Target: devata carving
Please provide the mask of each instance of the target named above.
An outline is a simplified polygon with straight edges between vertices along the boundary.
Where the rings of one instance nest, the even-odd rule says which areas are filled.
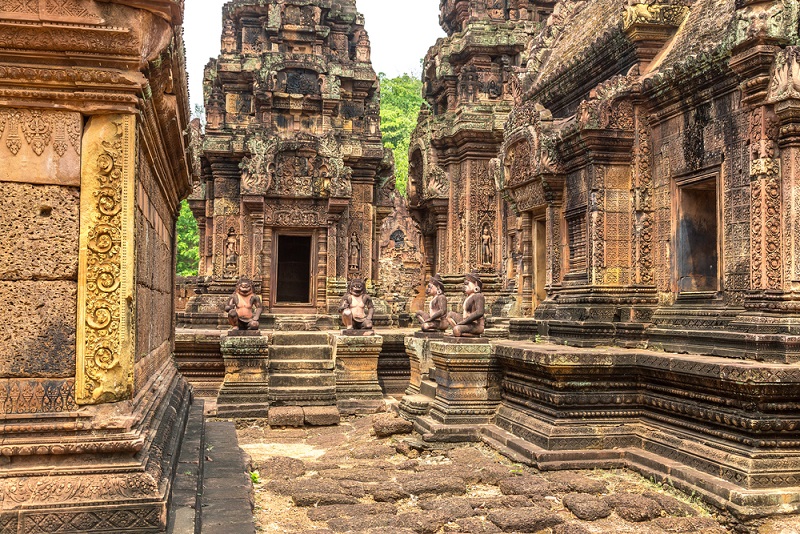
[[[449,325],[447,318],[447,299],[444,293],[444,284],[439,274],[435,274],[430,280],[426,288],[426,293],[431,299],[428,313],[420,311],[416,313],[416,316],[421,323],[421,331],[426,332],[445,331]]]
[[[485,298],[481,292],[482,288],[482,281],[475,273],[469,273],[465,275],[464,290],[466,298],[463,304],[463,313],[449,312],[448,317],[448,321],[452,327],[454,337],[476,337],[481,335],[484,331]]]
[[[342,322],[347,330],[371,330],[373,326],[374,307],[371,297],[367,294],[365,284],[363,280],[359,278],[349,280],[347,293],[342,299],[339,306],[339,311],[342,315]]]
[[[84,135],[81,194],[81,237],[79,262],[76,402],[83,404],[115,402],[130,398],[133,388],[133,358],[134,336],[133,311],[135,261],[133,248],[134,218],[135,116],[110,115],[92,117]]]
[[[238,282],[235,290],[225,307],[230,325],[232,330],[258,330],[259,326],[259,320],[262,309],[262,305],[260,297],[254,294],[252,281],[245,277],[241,277]]]

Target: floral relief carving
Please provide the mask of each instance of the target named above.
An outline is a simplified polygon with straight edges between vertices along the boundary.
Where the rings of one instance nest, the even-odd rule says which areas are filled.
[[[79,264],[76,400],[79,404],[95,404],[125,400],[132,394],[133,380],[133,280],[135,262],[133,258],[134,195],[133,180],[135,140],[135,120],[132,115],[94,117],[85,131],[86,152],[82,168],[81,198],[81,213],[82,227]]]
[[[81,117],[74,113],[53,111],[23,110],[9,109],[0,111],[0,136],[5,135],[5,146],[13,155],[17,155],[23,147],[22,141],[23,137],[35,156],[42,156],[47,148],[52,145],[57,157],[62,158],[70,149],[79,156],[81,152],[80,144],[82,129]]]

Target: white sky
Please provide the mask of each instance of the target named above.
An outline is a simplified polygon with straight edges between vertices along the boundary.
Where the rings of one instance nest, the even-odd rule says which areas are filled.
[[[420,61],[437,39],[445,35],[438,23],[439,0],[403,0],[397,3],[386,0],[356,0],[357,8],[365,17],[365,23],[372,45],[372,61],[376,72],[383,72],[390,77],[408,73],[418,77],[421,72]],[[222,7],[227,0],[186,0],[184,30],[186,48],[191,106],[202,103],[202,86],[203,70],[209,58],[219,56],[220,44]]]

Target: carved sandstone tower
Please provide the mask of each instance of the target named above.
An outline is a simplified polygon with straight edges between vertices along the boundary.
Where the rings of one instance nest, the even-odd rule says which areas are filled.
[[[177,447],[186,418],[189,393],[172,360],[175,221],[179,199],[191,190],[183,132],[188,124],[188,104],[181,32],[182,1],[124,1],[63,0],[58,2],[0,2],[0,299],[0,532],[157,532],[165,529],[165,512]]]
[[[267,327],[272,314],[326,314],[337,305],[349,277],[374,278],[376,212],[374,206],[377,174],[384,156],[379,127],[379,88],[370,60],[370,42],[353,0],[276,1],[264,2],[238,0],[225,4],[221,55],[207,66],[204,84],[208,121],[202,155],[202,190],[196,191],[191,204],[201,229],[201,275],[211,277],[210,294],[229,293],[235,279],[244,274],[255,281],[264,301]]]
[[[410,203],[422,226],[429,272],[443,274],[449,290],[459,291],[464,271],[479,271],[490,294],[500,289],[510,251],[503,238],[507,228],[505,218],[506,206],[495,185],[496,166],[491,160],[497,157],[503,138],[503,126],[513,104],[512,85],[514,71],[525,64],[524,51],[531,36],[551,8],[554,2],[532,1],[497,2],[486,0],[442,0],[440,4],[440,21],[448,36],[431,48],[424,62],[423,89],[429,108],[423,110],[411,141],[409,173],[409,191]]]

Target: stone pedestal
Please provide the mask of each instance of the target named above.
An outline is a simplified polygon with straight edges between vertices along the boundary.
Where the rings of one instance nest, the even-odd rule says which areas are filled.
[[[366,413],[374,413],[384,407],[383,393],[378,380],[378,360],[382,348],[383,338],[375,335],[369,336],[356,336],[338,335],[336,339],[336,390],[337,404],[341,413],[345,414]]]
[[[217,415],[224,417],[267,417],[269,408],[269,353],[270,337],[263,335],[236,335],[236,332],[221,337],[220,346],[225,365],[225,378],[217,399]]]
[[[405,347],[410,363],[410,380],[408,388],[406,390],[406,395],[415,395],[420,393],[420,387],[421,381],[429,378],[429,372],[432,366],[432,362],[430,354],[430,340],[441,340],[444,334],[438,333],[428,333],[418,332],[413,335],[405,338]]]
[[[495,414],[500,401],[500,376],[488,339],[466,339],[449,338],[451,342],[441,341],[430,341],[430,353],[434,368],[430,371],[431,377],[436,383],[436,391],[429,415],[416,418],[417,427],[426,441],[476,441],[480,440],[479,427],[491,421]]]

